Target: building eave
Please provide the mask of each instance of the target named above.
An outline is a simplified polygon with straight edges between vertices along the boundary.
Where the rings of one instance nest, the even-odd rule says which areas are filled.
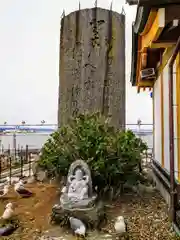
[[[160,55],[165,49],[169,48],[175,44],[180,30],[180,16],[179,18],[180,5],[173,4],[165,7],[158,7],[142,6],[138,5],[137,10],[136,18],[132,28],[132,53],[131,72],[131,76],[130,81],[132,86],[147,87],[152,87],[144,78],[142,83],[140,73],[142,69],[148,68],[152,68],[156,69],[159,59]],[[149,54],[147,54],[147,49],[150,49]],[[155,60],[154,58],[155,54],[157,56]]]
[[[136,82],[136,76],[137,60],[138,42],[138,35],[143,31],[149,16],[151,9],[152,8],[145,8],[141,6],[138,6],[137,10],[136,19],[134,23],[133,22],[132,31],[132,54],[131,71],[131,76],[130,81],[132,84],[132,86],[135,86]]]
[[[130,81],[132,84],[132,86],[135,86],[136,84],[136,76],[137,60],[138,44],[138,33],[137,35],[134,31],[134,25],[132,25],[132,54],[131,69],[131,76]]]
[[[176,4],[180,4],[180,1],[178,0],[126,0],[126,2],[130,5],[134,5],[145,6],[156,7],[154,6],[158,7],[161,6],[161,7],[165,5]]]
[[[153,7],[161,7],[167,5],[176,4],[180,4],[180,1],[178,0],[139,0],[138,4],[141,6],[145,6],[148,7],[146,6]]]

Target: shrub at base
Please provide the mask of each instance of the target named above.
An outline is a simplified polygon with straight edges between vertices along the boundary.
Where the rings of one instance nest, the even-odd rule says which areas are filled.
[[[109,125],[108,119],[106,119],[98,113],[93,114],[82,114],[70,121],[69,125],[61,127],[58,131],[54,132],[42,148],[42,154],[39,163],[40,166],[48,171],[49,175],[54,176],[60,175],[62,176],[66,176],[70,165],[74,160],[82,159],[88,163],[92,173],[92,180],[94,187],[97,186],[100,194],[110,193],[114,197],[120,193],[121,187],[126,181],[129,184],[135,184],[139,181],[141,181],[142,176],[139,168],[143,152],[147,149],[147,145],[130,130],[125,131],[117,130]]]

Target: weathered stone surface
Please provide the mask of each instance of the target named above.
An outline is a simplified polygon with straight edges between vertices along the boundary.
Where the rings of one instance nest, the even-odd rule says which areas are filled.
[[[43,170],[39,170],[36,175],[36,177],[37,181],[44,182],[48,180],[47,173],[47,172]]]
[[[43,182],[48,180],[47,173],[47,172],[40,167],[38,163],[38,160],[37,162],[33,162],[32,166],[32,170],[34,179],[38,181]]]
[[[61,205],[65,208],[72,209],[77,208],[81,208],[83,209],[88,207],[88,208],[93,206],[97,198],[97,196],[96,195],[91,197],[92,198],[84,199],[79,201],[75,201],[69,200],[69,198],[67,194],[62,194],[60,199]]]
[[[38,162],[33,162],[32,165],[32,171],[34,176],[36,176],[37,173],[39,169]]]
[[[52,212],[51,221],[59,224],[62,226],[70,225],[68,220],[71,216],[79,219],[89,228],[99,228],[106,218],[105,209],[105,208],[102,202],[99,203],[89,208],[63,209],[59,204],[59,207],[55,206],[53,207]]]
[[[82,160],[77,160],[75,161],[71,164],[71,165],[69,169],[68,176],[67,180],[68,178],[73,175],[74,175],[76,169],[79,168],[83,171],[84,175],[88,176],[88,186],[89,190],[88,194],[91,198],[92,196],[92,184],[91,173],[89,167],[86,162],[85,162]],[[67,181],[67,189],[69,188],[69,184],[71,184]]]
[[[71,164],[68,174],[67,179],[66,185],[62,189],[59,203],[53,206],[52,210],[52,214],[51,218],[52,222],[58,223],[62,226],[68,225],[70,216],[80,219],[87,227],[99,228],[100,224],[105,218],[105,210],[104,206],[102,202],[97,202],[97,196],[92,193],[92,184],[91,173],[89,167],[85,162],[81,160],[77,160]]]
[[[87,111],[92,112],[96,112],[98,111],[111,118],[111,123],[118,128],[125,125],[125,15],[99,8],[94,8],[92,9],[85,9],[71,13],[63,18],[61,24],[60,55],[60,73],[59,96],[59,105],[58,122],[60,126],[67,123],[70,117],[75,116],[79,113],[83,113]]]
[[[65,238],[63,237],[56,237],[46,236],[42,236],[42,238],[41,236],[39,240],[65,240]]]
[[[88,208],[93,206],[98,196],[94,195],[93,196],[91,173],[89,167],[85,161],[81,160],[75,160],[71,165],[68,172],[67,180],[66,184],[63,188],[61,197],[60,198],[60,205],[64,208],[68,209],[81,208]]]
[[[30,184],[34,183],[36,181],[34,176],[31,177],[27,179],[27,183]]]
[[[56,237],[46,236],[42,236],[42,238],[41,236],[39,240],[65,240],[65,238],[63,237]]]

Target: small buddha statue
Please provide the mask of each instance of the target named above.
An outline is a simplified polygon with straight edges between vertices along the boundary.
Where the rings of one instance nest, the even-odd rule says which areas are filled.
[[[89,186],[88,185],[89,177],[83,174],[82,170],[80,168],[76,169],[76,170],[74,175],[70,175],[68,179],[69,185],[68,193],[67,194],[69,199],[73,199],[80,200],[87,199],[88,197],[88,190]]]

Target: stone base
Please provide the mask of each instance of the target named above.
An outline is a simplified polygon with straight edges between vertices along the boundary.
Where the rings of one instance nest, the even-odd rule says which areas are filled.
[[[85,208],[81,209],[82,208],[66,209],[63,208],[59,205],[55,205],[52,210],[51,220],[52,224],[53,222],[59,224],[60,224],[61,227],[68,226],[69,226],[69,217],[74,217],[80,219],[86,226],[88,228],[100,229],[105,222],[106,220],[106,216],[104,204],[101,201],[94,206],[89,208]]]
[[[85,199],[81,200],[75,200],[77,199],[72,200],[71,201],[66,193],[65,193],[61,195],[60,200],[60,205],[61,205],[63,209],[70,209],[79,208],[81,209],[86,208],[90,208],[94,206],[97,198],[97,196],[95,195],[90,198]]]

